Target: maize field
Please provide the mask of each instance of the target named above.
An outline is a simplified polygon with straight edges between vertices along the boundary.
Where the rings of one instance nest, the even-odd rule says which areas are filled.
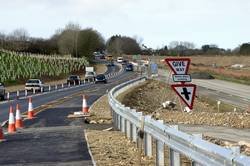
[[[25,79],[45,77],[52,77],[69,74],[73,72],[82,70],[83,72],[84,66],[88,65],[88,61],[84,58],[65,58],[57,56],[50,56],[38,55],[23,53],[18,53],[2,50],[0,50],[0,82],[13,81],[21,79]]]

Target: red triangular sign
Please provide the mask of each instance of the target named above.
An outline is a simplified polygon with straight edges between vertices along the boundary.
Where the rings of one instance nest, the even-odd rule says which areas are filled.
[[[178,74],[183,75],[188,73],[188,71],[190,63],[190,58],[166,58],[165,61],[174,73],[174,74]]]
[[[177,94],[186,105],[191,109],[193,108],[194,99],[196,90],[196,85],[194,84],[174,84],[170,86],[172,87],[172,88]]]

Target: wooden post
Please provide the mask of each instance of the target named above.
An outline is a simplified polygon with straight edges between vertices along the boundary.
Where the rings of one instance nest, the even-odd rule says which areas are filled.
[[[141,124],[140,128],[138,132],[139,139],[138,144],[139,144],[138,157],[138,165],[141,166],[141,162],[142,150],[143,141],[144,133],[144,127],[145,117],[143,116],[141,116]]]

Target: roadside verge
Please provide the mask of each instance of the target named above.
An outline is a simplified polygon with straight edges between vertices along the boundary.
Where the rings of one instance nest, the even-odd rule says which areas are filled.
[[[95,130],[89,129],[85,131],[89,146],[90,149],[97,166],[106,165],[135,165],[137,161],[137,154],[138,152],[135,144],[125,137],[125,135],[119,131],[116,131],[111,128],[104,130]],[[108,100],[107,95],[104,95],[91,106],[90,111],[91,117],[89,123],[106,124],[112,124],[112,117],[109,108]],[[154,160],[151,158],[146,157],[142,159],[142,165],[155,165]]]

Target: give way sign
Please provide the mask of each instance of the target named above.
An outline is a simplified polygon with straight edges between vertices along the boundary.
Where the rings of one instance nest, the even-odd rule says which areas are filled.
[[[174,73],[174,74],[181,75],[187,74],[188,72],[189,67],[190,63],[190,58],[166,58],[165,61]]]
[[[194,84],[174,84],[170,86],[172,87],[172,88],[177,94],[186,105],[191,109],[193,108],[194,99],[196,90],[196,85]]]

